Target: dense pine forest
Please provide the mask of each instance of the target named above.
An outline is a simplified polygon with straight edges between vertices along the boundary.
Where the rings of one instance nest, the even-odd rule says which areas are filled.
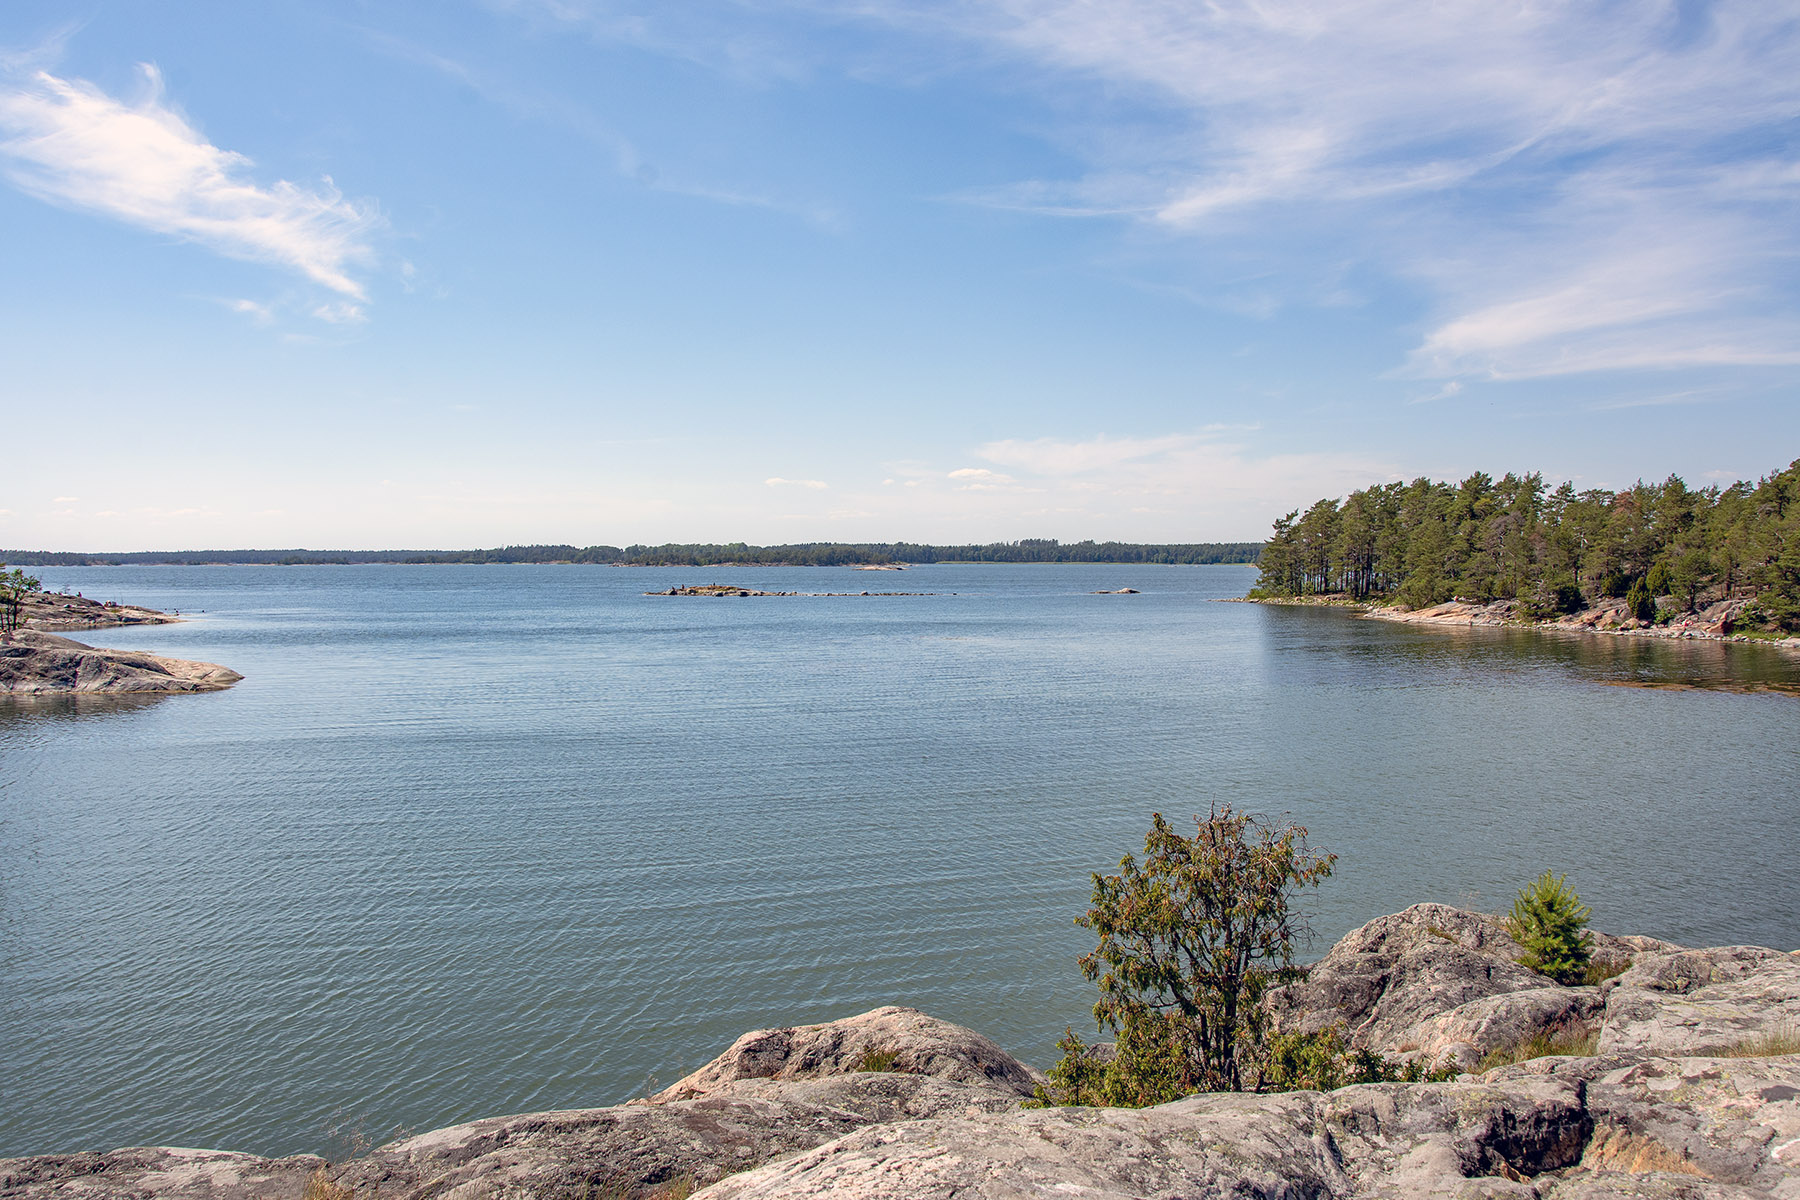
[[[1624,597],[1635,614],[1647,620],[1726,598],[1751,598],[1742,620],[1788,630],[1800,629],[1800,459],[1757,482],[1693,489],[1673,475],[1659,485],[1640,482],[1624,491],[1576,490],[1569,482],[1548,490],[1540,474],[1506,475],[1496,481],[1479,471],[1457,485],[1420,479],[1354,491],[1342,502],[1328,498],[1278,519],[1260,560],[1261,576],[1255,596],[1271,597],[1340,594],[1359,600],[1386,598],[1418,609],[1455,598],[1517,601],[1522,617],[1541,619],[1582,609],[1606,597]]]
[[[279,550],[151,551],[110,554],[0,550],[0,561],[26,566],[79,566],[139,564],[259,564],[264,565],[509,563],[524,564],[572,563],[667,566],[782,565],[829,566],[954,562],[1021,563],[1255,564],[1262,543],[1147,544],[1085,541],[1065,544],[1054,539],[1025,539],[1013,542],[957,545],[898,543],[807,543],[764,547],[741,543],[610,546],[526,545],[459,551],[383,550],[379,551]]]

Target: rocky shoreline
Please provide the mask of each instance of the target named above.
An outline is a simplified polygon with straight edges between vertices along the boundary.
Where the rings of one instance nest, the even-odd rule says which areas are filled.
[[[0,1160],[0,1196],[22,1200],[376,1200],[599,1200],[603,1197],[713,1200],[1034,1196],[1339,1198],[1422,1196],[1556,1200],[1800,1197],[1800,954],[1743,946],[1691,950],[1643,937],[1597,937],[1598,984],[1566,988],[1517,965],[1518,948],[1495,917],[1421,904],[1356,929],[1272,1005],[1282,1028],[1340,1027],[1356,1046],[1466,1068],[1453,1082],[1362,1084],[1327,1092],[1201,1095],[1143,1110],[1024,1107],[1041,1076],[977,1033],[897,1006],[830,1023],[747,1033],[711,1063],[653,1096],[612,1107],[492,1118],[406,1138],[339,1165],[311,1156],[271,1159],[219,1151],[149,1148]],[[1581,1033],[1580,1051],[1504,1062],[1537,1037]]]
[[[188,693],[219,690],[240,681],[243,675],[217,664],[172,658],[141,652],[101,648],[56,635],[52,631],[179,623],[183,619],[177,614],[74,595],[41,592],[27,595],[21,604],[20,629],[0,634],[0,695],[27,696],[74,694],[127,694]]]
[[[1237,602],[1271,605],[1289,605],[1343,608],[1365,618],[1410,624],[1467,627],[1513,627],[1556,632],[1602,634],[1680,640],[1704,640],[1762,645],[1800,652],[1800,635],[1780,638],[1754,637],[1733,631],[1734,623],[1747,601],[1722,601],[1690,614],[1683,614],[1661,624],[1631,618],[1623,600],[1609,599],[1589,609],[1550,620],[1527,620],[1520,615],[1516,601],[1504,600],[1489,602],[1454,600],[1423,609],[1360,602],[1333,596],[1321,597],[1245,598]]]
[[[22,628],[50,631],[63,631],[126,626],[177,623],[184,619],[179,615],[113,601],[99,601],[79,595],[39,592],[26,595],[21,603],[20,622]]]
[[[240,681],[244,676],[218,664],[170,658],[141,652],[99,648],[38,630],[26,629],[0,635],[0,695],[22,696],[105,693],[110,694],[189,693],[219,690]]]

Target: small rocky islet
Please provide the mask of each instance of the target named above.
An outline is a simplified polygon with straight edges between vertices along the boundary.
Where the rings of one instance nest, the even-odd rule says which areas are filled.
[[[646,592],[645,596],[662,597],[741,598],[760,597],[765,598],[782,597],[875,597],[930,596],[938,593],[916,592],[824,592],[768,591],[734,585],[707,584],[697,585],[673,586],[665,590]]]
[[[1144,1110],[1025,1106],[1042,1077],[979,1034],[909,1008],[888,1007],[832,1023],[748,1032],[712,1062],[653,1096],[612,1107],[491,1118],[408,1137],[338,1165],[310,1155],[271,1159],[220,1151],[148,1148],[0,1160],[0,1196],[22,1200],[352,1200],[485,1200],[692,1196],[709,1200],[1038,1196],[1340,1198],[1417,1196],[1554,1200],[1800,1197],[1800,954],[1744,945],[1691,950],[1651,938],[1595,936],[1598,985],[1564,987],[1518,964],[1519,949],[1497,917],[1425,903],[1353,930],[1298,981],[1271,996],[1272,1015],[1282,1030],[1340,1027],[1355,1046],[1464,1071],[1451,1082],[1361,1084],[1324,1092],[1199,1095]],[[1581,1050],[1480,1069],[1534,1038],[1581,1032]]]
[[[97,601],[78,595],[38,592],[23,597],[17,629],[0,633],[0,695],[25,696],[73,694],[154,694],[206,692],[228,687],[242,679],[242,675],[218,664],[171,658],[143,652],[96,647],[52,632],[175,623],[182,617],[139,606]]]

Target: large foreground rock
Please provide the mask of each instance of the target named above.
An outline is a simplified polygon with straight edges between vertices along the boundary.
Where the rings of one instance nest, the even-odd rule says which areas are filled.
[[[1564,987],[1516,962],[1522,951],[1497,917],[1437,904],[1421,904],[1366,924],[1342,938],[1301,982],[1279,990],[1270,999],[1278,1026],[1310,1032],[1337,1026],[1354,1045],[1399,1058],[1423,1057],[1431,1066],[1475,1067],[1487,1054],[1547,1033],[1574,1035],[1592,1031],[1605,1004],[1598,987]],[[1594,962],[1616,971],[1648,956],[1678,951],[1679,947],[1655,939],[1595,934]]]
[[[272,1160],[202,1151],[155,1149],[0,1161],[0,1198],[18,1200],[300,1200],[309,1180],[329,1179],[312,1200],[671,1200],[699,1187],[694,1200],[811,1200],[815,1198],[1244,1197],[1338,1200],[1366,1197],[1533,1198],[1537,1200],[1800,1200],[1800,1054],[1778,1054],[1800,1030],[1800,958],[1755,946],[1685,951],[1646,939],[1601,939],[1623,973],[1597,987],[1559,988],[1517,966],[1497,921],[1441,906],[1421,906],[1358,929],[1281,999],[1283,1021],[1312,1029],[1341,1022],[1372,1046],[1412,1037],[1472,1045],[1581,1021],[1599,1040],[1597,1054],[1536,1058],[1442,1084],[1363,1084],[1328,1093],[1198,1096],[1143,1111],[1020,1107],[1036,1075],[982,1036],[910,1009],[888,1008],[826,1024],[757,1031],[656,1097],[614,1107],[492,1118],[411,1137],[330,1169],[313,1157]]]
[[[940,1119],[866,1129],[794,1158],[725,1180],[702,1193],[708,1200],[801,1200],[807,1198],[1021,1197],[1066,1194],[1095,1197],[1192,1196],[1323,1197],[1390,1195],[1534,1195],[1521,1180],[1578,1163],[1592,1133],[1579,1084],[1541,1077],[1489,1084],[1363,1085],[1328,1094],[1205,1095],[1146,1110],[1058,1109],[961,1120]]]
[[[1721,947],[1646,956],[1628,971],[1606,983],[1605,1019],[1599,1035],[1598,1052],[1603,1055],[1729,1055],[1750,1052],[1779,1037],[1800,1038],[1800,957],[1761,947]]]
[[[312,1174],[326,1166],[325,1160],[309,1155],[272,1159],[223,1151],[160,1147],[0,1160],[0,1197],[69,1200],[141,1200],[152,1196],[161,1200],[299,1200]]]
[[[80,693],[189,693],[222,689],[242,679],[241,674],[216,664],[169,658],[145,653],[97,648],[49,633],[24,629],[0,635],[0,694],[29,695]]]
[[[744,1080],[723,1084],[698,1098],[488,1119],[443,1129],[387,1145],[334,1174],[338,1185],[399,1200],[531,1197],[543,1200],[581,1200],[594,1195],[637,1194],[665,1186],[701,1186],[794,1152],[819,1146],[863,1127],[947,1116],[966,1117],[1017,1108],[1017,1097],[1006,1091],[955,1083],[928,1076],[867,1072],[829,1078],[790,1081]]]

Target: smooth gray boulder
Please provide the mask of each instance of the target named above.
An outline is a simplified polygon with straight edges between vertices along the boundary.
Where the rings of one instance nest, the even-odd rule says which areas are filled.
[[[1030,1096],[1041,1077],[982,1035],[907,1007],[888,1006],[854,1017],[821,1024],[754,1031],[740,1036],[725,1053],[657,1094],[654,1099],[668,1101],[705,1095],[730,1082],[743,1079],[805,1079],[856,1072],[877,1061],[881,1070],[931,1076],[959,1083],[1001,1088],[1021,1098]]]
[[[1437,904],[1421,904],[1368,923],[1346,935],[1299,982],[1273,991],[1268,1002],[1278,1028],[1309,1032],[1339,1026],[1352,1044],[1395,1058],[1423,1057],[1431,1066],[1475,1067],[1486,1054],[1550,1032],[1577,1031],[1596,1020],[1603,1000],[1597,987],[1566,988],[1516,962],[1522,951],[1497,917]],[[1649,955],[1680,950],[1672,944],[1648,938],[1594,934],[1594,961],[1614,970]]]
[[[1453,1066],[1462,1071],[1476,1070],[1490,1052],[1509,1050],[1540,1037],[1561,1034],[1573,1039],[1595,1028],[1605,1005],[1598,988],[1545,986],[1475,999],[1439,1015],[1425,1017],[1402,1030],[1387,1051],[1401,1057],[1417,1054],[1433,1067]]]
[[[1339,1025],[1353,1044],[1385,1052],[1395,1052],[1415,1026],[1470,1001],[1500,994],[1543,988],[1549,980],[1515,962],[1521,951],[1496,918],[1436,904],[1421,904],[1368,923],[1346,935],[1298,983],[1276,990],[1269,1003],[1280,1027],[1310,1032]]]

